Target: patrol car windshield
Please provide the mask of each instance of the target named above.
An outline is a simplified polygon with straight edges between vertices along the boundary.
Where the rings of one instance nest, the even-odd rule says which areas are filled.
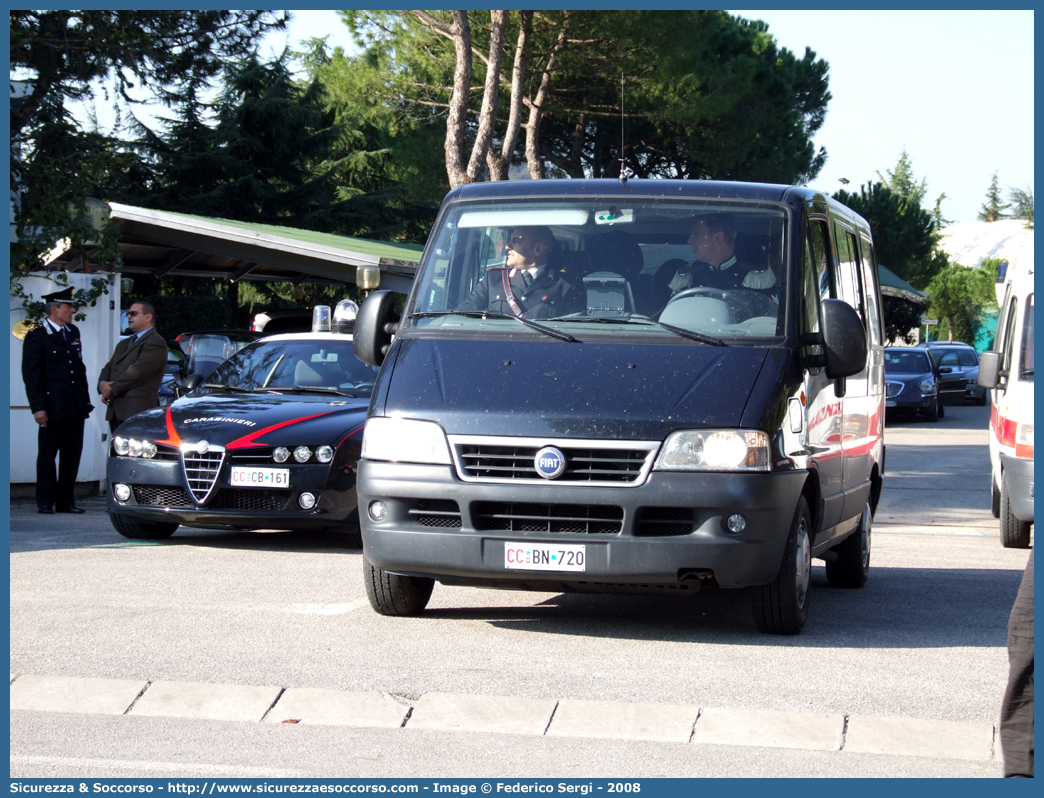
[[[361,362],[354,356],[351,338],[331,336],[318,340],[276,340],[262,341],[249,345],[218,367],[206,380],[206,387],[242,392],[294,392],[339,393],[354,396],[369,396],[372,391],[378,368]]]
[[[698,200],[567,197],[531,200],[458,203],[440,220],[419,275],[417,290],[403,317],[402,329],[518,334],[520,318],[581,339],[597,336],[644,335],[675,341],[681,335],[697,341],[739,343],[783,336],[785,284],[786,218],[782,208],[765,204]]]

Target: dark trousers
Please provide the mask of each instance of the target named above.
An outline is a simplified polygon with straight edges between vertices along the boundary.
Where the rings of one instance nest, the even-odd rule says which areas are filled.
[[[38,431],[38,446],[36,490],[37,507],[68,507],[74,505],[74,488],[83,446],[84,418],[66,420],[49,420],[46,427],[40,427]],[[60,460],[56,471],[56,457]]]
[[[1033,553],[1032,551],[1010,616],[1008,637],[1009,677],[1001,709],[1000,738],[1004,759],[1005,777],[1034,777],[1034,706],[1033,693],[1034,671]]]
[[[110,435],[114,434],[116,430],[124,421],[115,417],[109,420],[110,430]]]

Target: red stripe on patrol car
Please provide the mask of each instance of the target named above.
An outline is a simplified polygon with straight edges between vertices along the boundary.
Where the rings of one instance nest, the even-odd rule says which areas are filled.
[[[180,446],[182,442],[174,427],[172,419],[171,409],[168,407],[166,414],[166,425],[169,438],[166,440],[157,440],[156,443],[168,444],[174,446]]]
[[[273,431],[293,424],[320,417],[331,414],[328,412],[310,416],[294,419],[264,428],[237,439],[226,445],[225,450],[252,447],[258,447],[268,445],[261,443],[255,443],[256,438]]]

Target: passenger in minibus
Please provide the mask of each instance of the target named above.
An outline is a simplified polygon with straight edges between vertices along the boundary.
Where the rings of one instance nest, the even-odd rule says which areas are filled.
[[[697,258],[694,262],[678,269],[670,284],[671,290],[675,293],[697,287],[709,287],[723,289],[745,288],[762,290],[772,288],[776,282],[775,273],[766,265],[758,265],[740,260],[735,252],[736,226],[733,214],[715,213],[694,217],[688,242]]]

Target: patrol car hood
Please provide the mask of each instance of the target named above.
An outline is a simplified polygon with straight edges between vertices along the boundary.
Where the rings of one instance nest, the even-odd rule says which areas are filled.
[[[439,421],[449,434],[545,437],[607,437],[660,441],[671,431],[685,427],[738,426],[766,356],[766,349],[739,346],[598,344],[549,341],[486,341],[407,338],[399,341],[382,414]]]
[[[232,447],[327,444],[333,445],[349,433],[361,429],[370,397],[355,398],[302,394],[253,394],[245,395],[208,392],[179,399],[168,408],[159,408],[134,416],[119,427],[118,434],[124,437],[141,436],[153,441],[188,442],[207,441],[212,444]]]

